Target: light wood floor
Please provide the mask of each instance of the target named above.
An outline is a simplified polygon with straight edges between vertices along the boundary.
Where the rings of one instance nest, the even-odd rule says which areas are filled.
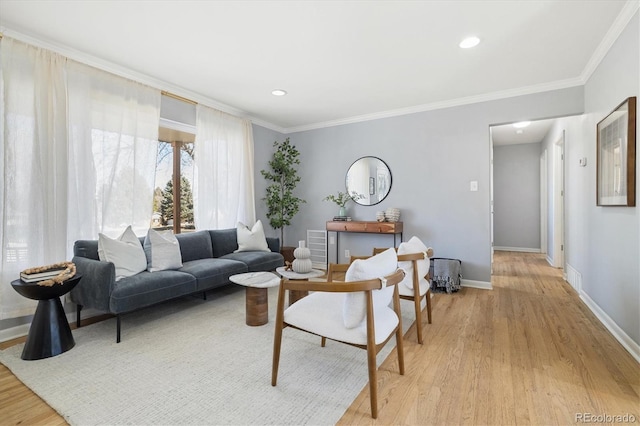
[[[563,280],[559,271],[549,267],[543,255],[496,251],[492,291],[464,288],[457,294],[435,294],[433,310],[433,325],[425,324],[424,346],[417,345],[413,325],[405,337],[405,376],[399,376],[395,352],[380,366],[379,385],[379,418],[375,421],[370,418],[368,388],[364,389],[338,424],[486,425],[567,425],[576,423],[578,413],[618,415],[630,414],[640,423],[640,366],[612,336],[580,300],[576,292]]]
[[[379,367],[379,419],[371,420],[367,385],[338,424],[483,425],[556,425],[575,424],[579,413],[612,416],[630,414],[640,423],[640,366],[609,333],[579,299],[574,290],[562,280],[560,272],[548,266],[542,255],[505,252],[496,252],[492,291],[464,288],[456,294],[435,294],[432,325],[425,324],[425,345],[417,345],[414,324],[405,337],[405,376],[399,376],[395,351]],[[52,425],[67,423],[36,395],[18,381],[4,366],[0,365],[0,423],[4,425],[33,424]],[[0,344],[0,349],[16,344],[17,340]]]

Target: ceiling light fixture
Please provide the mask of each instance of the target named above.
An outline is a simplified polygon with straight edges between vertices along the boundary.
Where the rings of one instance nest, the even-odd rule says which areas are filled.
[[[280,89],[276,89],[271,92],[273,96],[283,96],[287,94],[288,93],[284,90]]]
[[[480,39],[479,38],[475,36],[471,36],[464,39],[459,43],[459,47],[464,49],[471,48],[476,46],[480,43]]]
[[[523,134],[524,132],[524,130],[522,129],[518,129],[517,131],[516,129],[516,134]]]
[[[529,121],[521,121],[523,122],[518,122],[513,124],[513,127],[518,128],[524,128],[530,125],[532,123]]]

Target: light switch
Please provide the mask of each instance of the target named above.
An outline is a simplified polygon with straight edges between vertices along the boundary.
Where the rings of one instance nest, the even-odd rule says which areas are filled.
[[[478,191],[478,181],[471,181],[470,184],[470,191]]]

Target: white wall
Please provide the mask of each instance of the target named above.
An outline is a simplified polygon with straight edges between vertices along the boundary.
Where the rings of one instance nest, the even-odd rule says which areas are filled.
[[[505,145],[494,146],[494,246],[498,249],[514,249],[524,251],[540,251],[540,155],[541,143]]]

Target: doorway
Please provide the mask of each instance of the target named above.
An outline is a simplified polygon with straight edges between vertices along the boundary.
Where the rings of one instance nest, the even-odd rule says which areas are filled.
[[[554,142],[553,149],[553,164],[552,185],[553,189],[552,194],[552,209],[553,223],[552,234],[550,240],[553,246],[552,266],[562,269],[564,272],[565,266],[564,245],[564,229],[565,225],[564,212],[564,202],[565,196],[564,192],[565,184],[564,180],[565,172],[564,158],[565,138],[565,131],[563,130],[559,138]]]

